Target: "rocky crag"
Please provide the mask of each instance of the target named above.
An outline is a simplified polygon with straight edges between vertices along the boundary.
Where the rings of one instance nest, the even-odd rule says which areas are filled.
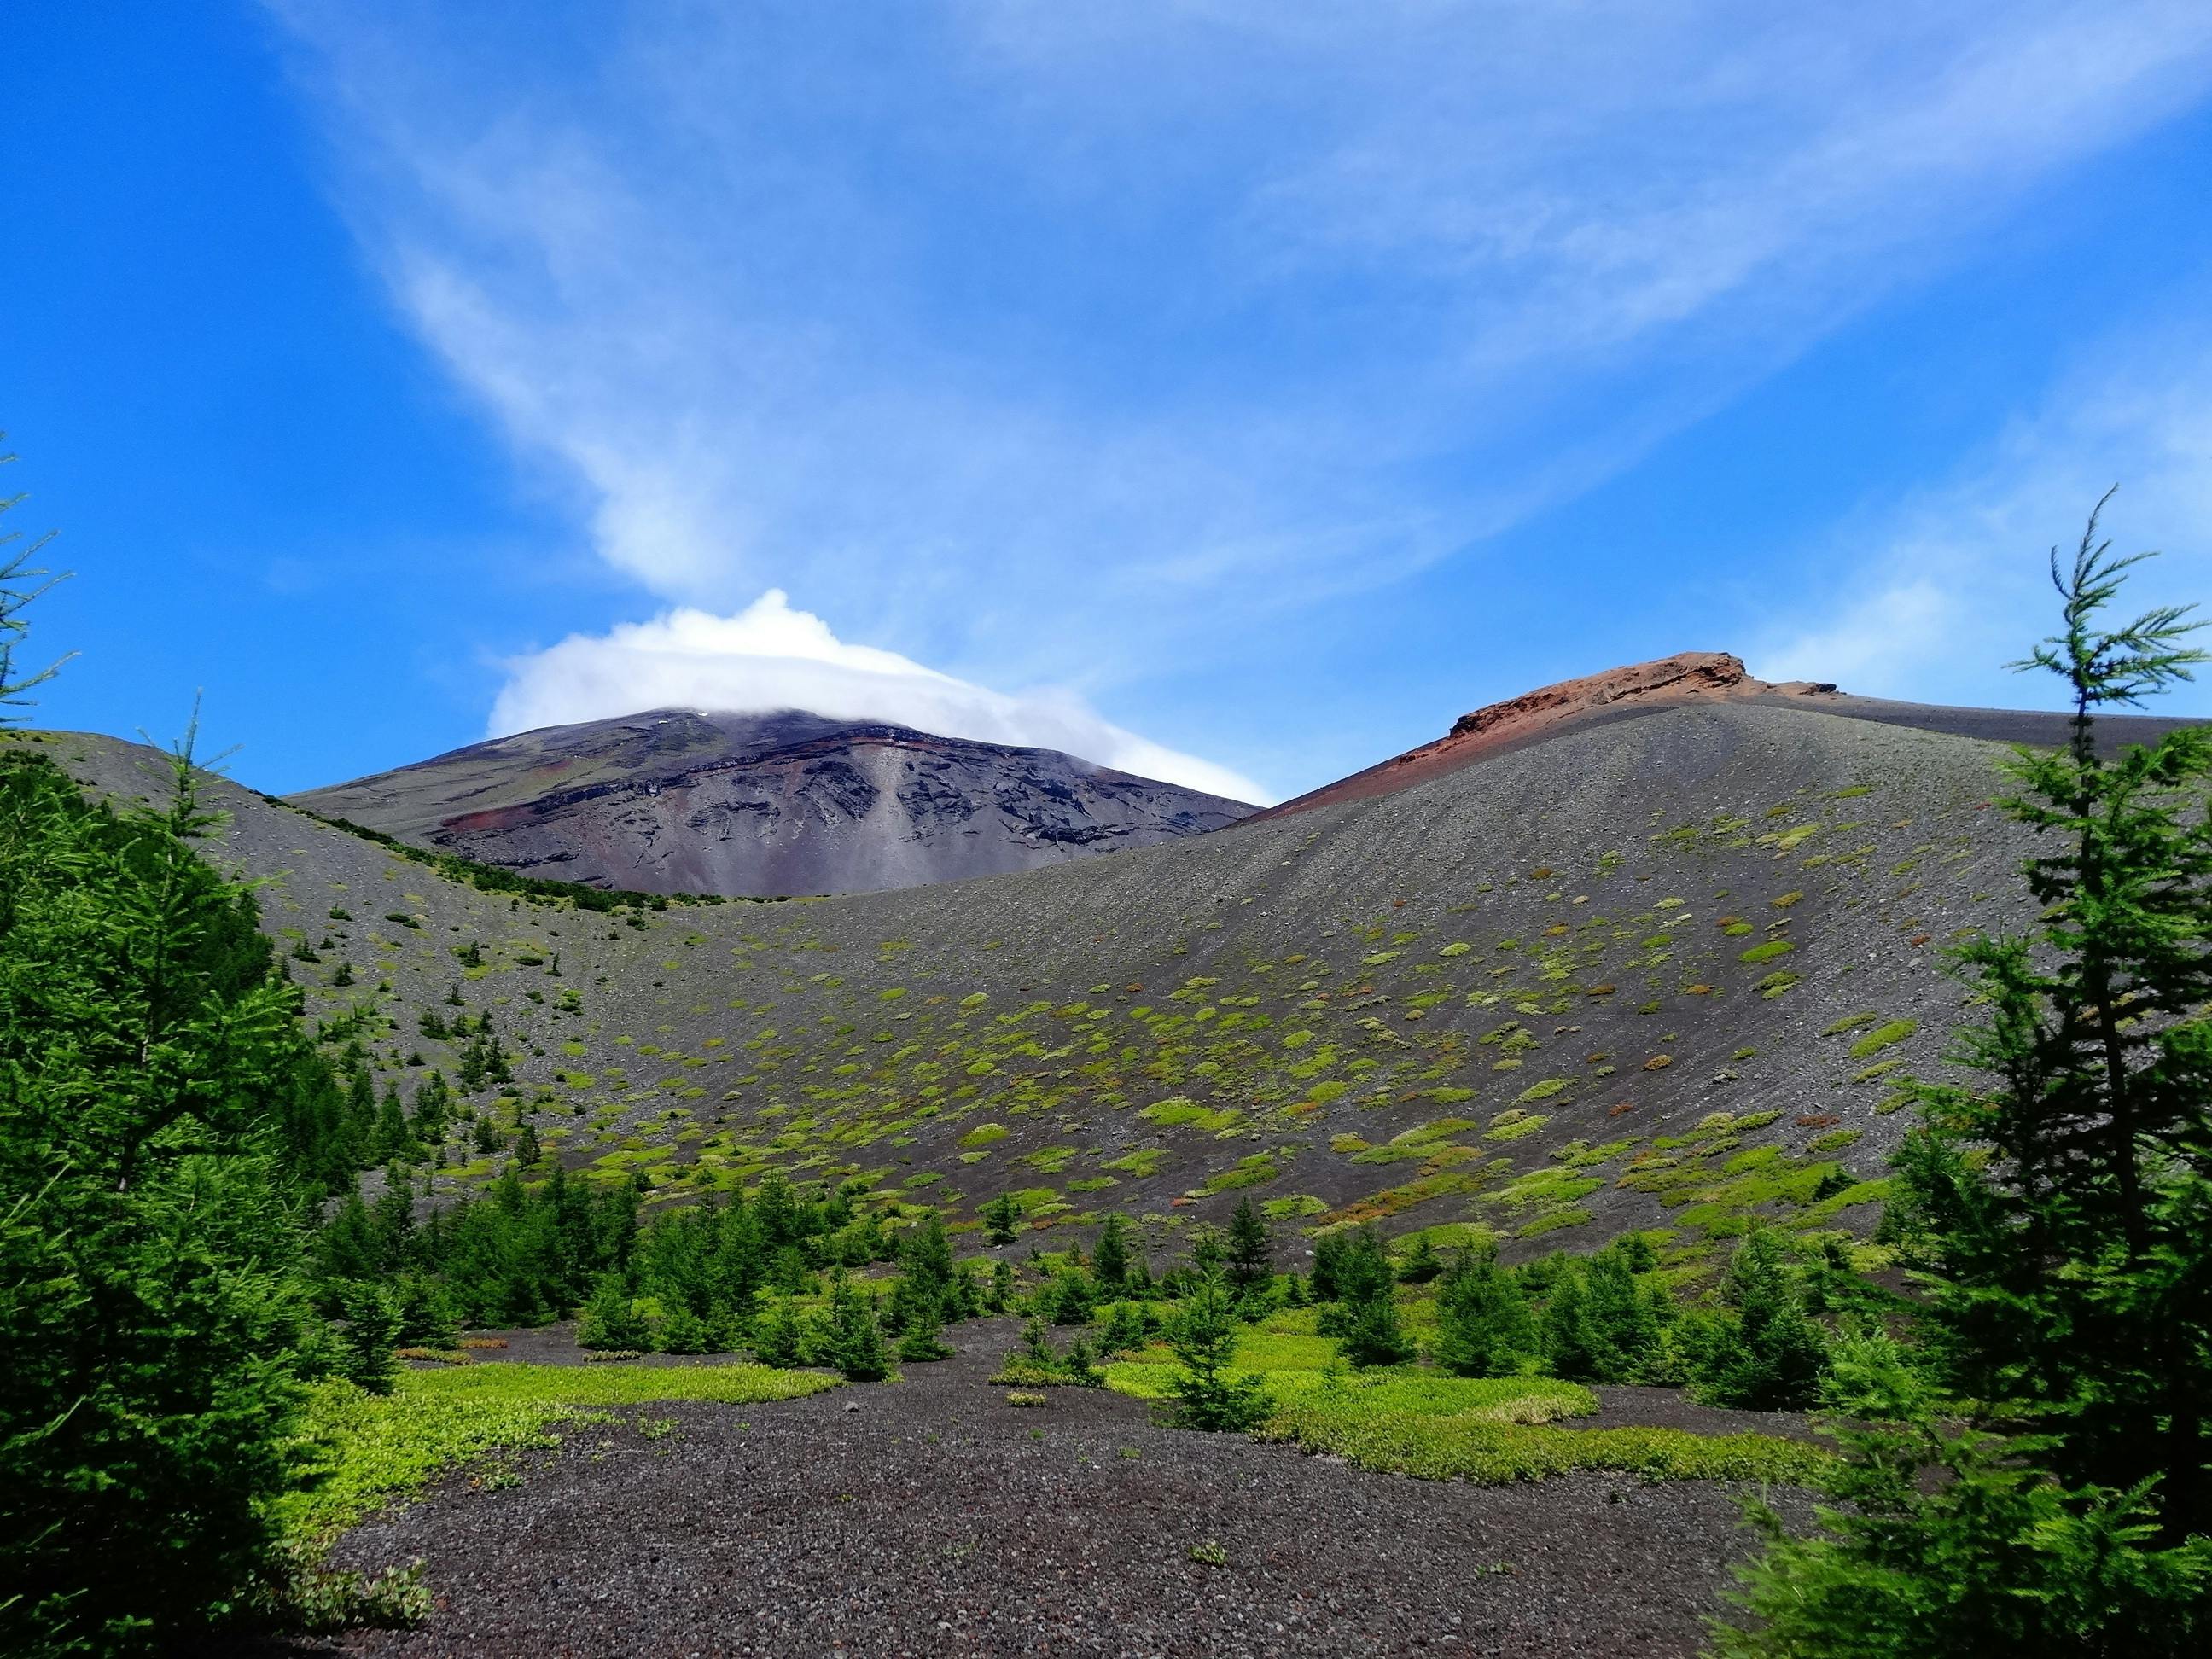
[[[1249,805],[1098,766],[1060,752],[937,737],[896,725],[845,723],[794,710],[756,715],[661,710],[608,720],[543,729],[477,744],[392,771],[296,795],[296,805],[420,845],[529,875],[649,892],[765,896],[881,890],[1025,870],[1201,833],[1240,820]]]

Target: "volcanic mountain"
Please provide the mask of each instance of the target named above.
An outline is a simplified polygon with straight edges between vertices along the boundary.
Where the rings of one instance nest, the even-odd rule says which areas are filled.
[[[557,891],[510,893],[463,864],[379,842],[216,779],[206,799],[228,811],[219,855],[270,880],[257,896],[318,1028],[365,1046],[392,1078],[461,1073],[455,1006],[494,1018],[514,1081],[472,1091],[467,1107],[507,1142],[523,1129],[586,1179],[636,1176],[667,1200],[757,1182],[769,1168],[938,1205],[963,1235],[1000,1193],[1054,1241],[1120,1211],[1155,1253],[1251,1195],[1298,1252],[1310,1232],[1352,1220],[1447,1240],[1480,1224],[1517,1257],[1651,1229],[1680,1266],[1711,1265],[1745,1227],[1766,1222],[1809,1233],[1872,1225],[1888,1154],[1911,1119],[1900,1078],[1942,1079],[1966,992],[1946,969],[1945,946],[2033,921],[2019,870],[2037,837],[1990,804],[2008,787],[1999,738],[2063,742],[2064,715],[1923,708],[1759,685],[1723,658],[1682,679],[1650,664],[1518,698],[1416,755],[1279,811],[1102,859],[1047,842],[1048,868],[805,901],[592,906]],[[655,834],[604,833],[638,860],[669,848],[715,777],[702,752],[750,752],[713,720],[672,714],[568,732],[515,738],[309,801],[398,827],[425,841],[481,811],[517,824],[487,844],[554,872],[610,870],[563,836],[646,811]],[[900,793],[955,746],[911,732],[822,738],[878,792],[870,806],[911,835]],[[158,796],[161,757],[137,745],[82,734],[19,732],[101,795]],[[758,751],[781,780],[778,814],[817,813],[785,846],[852,815],[801,793],[813,752],[796,732]],[[499,1159],[458,1142],[434,1159],[441,1194],[482,1187]],[[2154,737],[2176,720],[2100,720],[2106,740]],[[960,823],[1014,840],[994,796]],[[666,849],[661,885],[706,884]]]
[[[1750,678],[1741,659],[1724,652],[1687,652],[1547,685],[1462,715],[1445,736],[1267,810],[1261,817],[1292,815],[1319,806],[1389,794],[1504,753],[1552,741],[1585,728],[1715,703],[1799,708],[1844,717],[2003,743],[2057,745],[2068,741],[2069,716],[2045,712],[1954,707],[1874,698],[1842,693],[1832,682],[1770,682]],[[2100,747],[2107,750],[2131,742],[2152,743],[2166,731],[2194,722],[2144,716],[2104,716],[2095,724]]]
[[[647,892],[761,896],[872,891],[1025,870],[1193,835],[1232,823],[1255,810],[1244,804],[1105,768],[1058,751],[938,737],[897,725],[842,722],[801,711],[729,714],[663,708],[626,717],[531,731],[292,798],[298,805],[422,846],[532,876]]]

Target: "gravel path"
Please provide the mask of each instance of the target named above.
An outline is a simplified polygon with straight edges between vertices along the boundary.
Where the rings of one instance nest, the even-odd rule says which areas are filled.
[[[766,1406],[647,1406],[572,1433],[516,1486],[483,1492],[452,1480],[408,1511],[360,1528],[340,1547],[339,1560],[361,1566],[423,1557],[440,1609],[418,1632],[355,1633],[343,1650],[375,1655],[1446,1654],[1532,1656],[1693,1655],[1729,1564],[1747,1547],[1729,1489],[1588,1475],[1493,1490],[1382,1475],[1235,1437],[1198,1436],[1153,1425],[1141,1403],[1103,1392],[1055,1390],[1047,1408],[1013,1409],[986,1379],[1015,1328],[998,1322],[958,1330],[959,1358],[907,1370],[907,1380]],[[1674,1421],[1705,1429],[1751,1426],[1743,1413],[1704,1413],[1662,1390],[1608,1390],[1606,1421]],[[1218,1545],[1226,1565],[1206,1565],[1192,1551]]]

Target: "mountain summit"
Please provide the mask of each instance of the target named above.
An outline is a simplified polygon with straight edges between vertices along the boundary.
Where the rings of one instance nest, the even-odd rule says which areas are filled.
[[[879,890],[1018,871],[1205,832],[1249,816],[1251,805],[1114,770],[1057,751],[939,737],[897,725],[839,721],[801,711],[733,714],[664,708],[611,720],[544,728],[467,747],[406,767],[292,796],[294,804],[420,845],[531,875],[637,890],[763,896]]]

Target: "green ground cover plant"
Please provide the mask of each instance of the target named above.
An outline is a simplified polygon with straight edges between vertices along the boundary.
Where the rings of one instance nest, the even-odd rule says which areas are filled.
[[[837,1386],[838,1378],[823,1372],[744,1364],[703,1366],[553,1366],[498,1361],[455,1370],[406,1372],[389,1395],[374,1395],[341,1380],[321,1384],[309,1395],[301,1425],[301,1443],[323,1473],[317,1484],[281,1498],[274,1511],[288,1534],[310,1546],[324,1546],[359,1521],[417,1493],[438,1477],[485,1457],[551,1445],[554,1427],[622,1407],[682,1401],[752,1404],[798,1398]]]
[[[1827,1479],[1833,1460],[1820,1448],[1793,1440],[1751,1434],[1709,1436],[1662,1428],[1561,1429],[1503,1416],[1449,1414],[1322,1389],[1286,1399],[1256,1431],[1261,1439],[1294,1443],[1306,1451],[1337,1455],[1365,1468],[1423,1478],[1498,1485],[1585,1470],[1613,1470],[1650,1480],[1718,1480],[1817,1486]],[[1543,1409],[1538,1399],[1497,1407],[1498,1412]]]

